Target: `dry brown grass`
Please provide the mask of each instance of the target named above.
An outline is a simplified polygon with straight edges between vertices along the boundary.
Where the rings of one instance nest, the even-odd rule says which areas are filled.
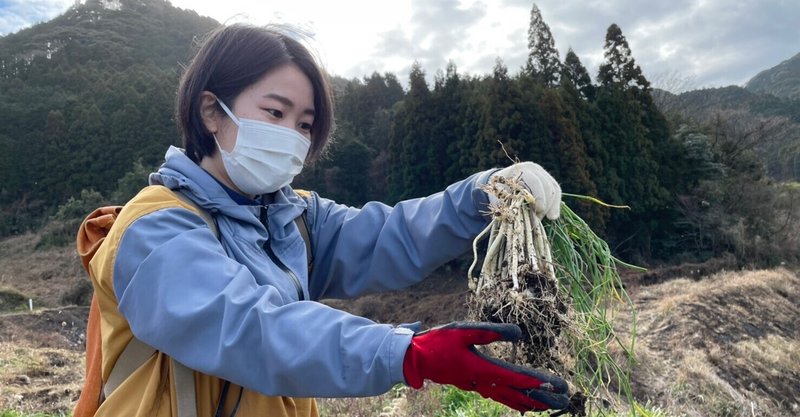
[[[639,289],[634,297],[638,311],[637,366],[633,376],[633,386],[640,401],[649,401],[676,415],[695,416],[775,416],[798,415],[800,409],[800,327],[797,319],[800,309],[796,301],[800,295],[800,277],[795,273],[785,269],[758,271],[721,272],[700,281],[678,279]]]
[[[0,343],[0,384],[3,388],[0,397],[0,410],[10,409],[27,413],[44,413],[53,414],[66,413],[70,411],[80,392],[82,380],[83,354],[74,350],[51,348],[33,348],[15,343]]]
[[[800,276],[787,268],[761,271],[720,272],[709,277],[690,275],[674,280],[628,289],[638,311],[637,363],[632,383],[637,400],[661,408],[665,415],[693,417],[706,416],[800,416],[800,305]],[[87,309],[72,307],[0,316],[0,409],[57,413],[71,408],[83,378],[83,328]],[[88,282],[72,247],[37,252],[33,249],[38,239],[34,234],[0,240],[0,285],[34,298],[38,305],[60,306],[77,285]],[[383,322],[398,323],[422,319],[425,327],[466,318],[467,285],[463,274],[440,270],[435,277],[408,291],[363,297],[336,306]],[[377,416],[382,415],[432,416],[441,411],[441,387],[432,384],[421,390],[394,390],[379,397],[319,400],[321,410],[325,416]],[[625,338],[628,318],[623,311],[615,319],[618,333]]]
[[[74,246],[70,246],[40,251],[34,249],[39,239],[37,234],[27,234],[0,240],[0,288],[5,287],[12,288],[34,301],[34,307],[54,307],[66,305],[88,303],[88,299],[84,299],[90,288],[88,277],[82,267]]]
[[[736,351],[736,356],[748,362],[752,362],[759,363],[771,369],[776,373],[778,369],[786,364],[795,364],[800,367],[800,349],[796,349],[797,345],[797,341],[788,339],[779,335],[769,335],[764,338],[759,340],[750,340],[737,343],[733,347]]]
[[[57,415],[69,412],[77,398],[83,382],[85,325],[88,309],[84,307],[68,307],[63,309],[41,310],[30,313],[0,315],[0,388],[0,410],[10,409],[26,413],[43,412]]]
[[[420,390],[416,390],[399,385],[383,395],[373,397],[355,398],[323,398],[318,400],[321,416],[362,417],[429,417],[434,416],[441,412],[442,405],[440,399],[442,387],[434,384],[428,384]]]

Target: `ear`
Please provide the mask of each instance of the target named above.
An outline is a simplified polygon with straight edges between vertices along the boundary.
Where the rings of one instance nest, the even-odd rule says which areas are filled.
[[[217,105],[216,96],[212,93],[208,91],[202,91],[200,98],[200,113],[203,123],[207,130],[213,134],[217,133],[219,130],[219,113],[217,109]]]

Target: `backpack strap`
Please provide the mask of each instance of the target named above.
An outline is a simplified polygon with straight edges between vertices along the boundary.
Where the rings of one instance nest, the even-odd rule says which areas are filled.
[[[156,349],[142,342],[135,337],[130,340],[117,360],[107,380],[103,386],[103,392],[104,398],[109,396],[117,387],[151,357],[156,353]],[[194,378],[194,371],[170,357],[170,366],[174,377],[177,411],[178,417],[197,417],[196,404],[196,396]]]
[[[201,207],[187,196],[179,191],[171,190],[174,195],[180,200],[192,206],[196,209],[195,212],[201,216],[205,221],[217,239],[220,238],[218,226],[216,220],[208,211]]]
[[[197,417],[197,410],[194,371],[171,357],[170,363],[175,377],[176,401],[178,417]]]
[[[313,254],[310,237],[310,230],[307,221],[307,211],[304,211],[301,216],[299,216],[294,220],[303,239],[305,244],[306,249],[308,272],[309,278],[313,268],[313,263],[314,259]]]
[[[306,247],[307,262],[308,270],[308,275],[310,278],[313,268],[314,255],[311,243],[311,235],[307,217],[308,217],[308,211],[306,208],[303,213],[294,220],[303,239]],[[306,190],[297,189],[294,190],[297,195],[307,201],[311,196],[311,192]]]
[[[113,367],[108,378],[103,385],[103,390],[104,398],[108,397],[133,373],[157,351],[134,337],[126,346],[120,355]]]

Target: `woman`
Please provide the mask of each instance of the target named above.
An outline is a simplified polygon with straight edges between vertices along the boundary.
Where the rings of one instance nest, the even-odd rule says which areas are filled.
[[[560,189],[554,179],[536,164],[522,163],[503,169],[478,173],[430,197],[401,202],[394,207],[372,202],[359,209],[338,205],[315,194],[300,197],[288,186],[305,162],[315,160],[325,147],[333,124],[332,100],[328,80],[306,48],[282,29],[234,25],[218,29],[208,37],[184,73],[179,86],[176,115],[186,149],[169,148],[164,165],[150,177],[151,186],[127,204],[92,263],[101,314],[104,381],[133,339],[156,351],[132,369],[106,397],[96,415],[137,416],[197,415],[202,416],[316,416],[315,398],[378,395],[400,382],[419,388],[425,379],[473,390],[522,411],[566,407],[566,383],[557,377],[489,359],[477,354],[471,345],[519,337],[517,327],[478,323],[456,323],[416,334],[412,328],[380,324],[316,303],[320,298],[350,298],[369,292],[401,289],[421,280],[437,267],[464,252],[488,221],[481,212],[489,201],[480,187],[492,175],[521,176],[537,198],[539,215],[559,217]],[[306,245],[295,220],[305,213],[314,257],[312,273],[309,277]],[[193,370],[194,384],[176,381],[179,366]],[[179,404],[186,385],[194,387],[190,408]]]

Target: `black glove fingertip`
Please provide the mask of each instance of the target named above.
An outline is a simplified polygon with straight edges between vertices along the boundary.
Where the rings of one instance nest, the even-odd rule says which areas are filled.
[[[546,405],[552,409],[564,409],[568,407],[570,403],[570,400],[567,394],[563,393],[558,394],[538,389],[532,389],[528,390],[523,390],[523,393],[529,398]]]
[[[515,342],[522,338],[522,330],[516,324],[483,322],[453,322],[446,325],[437,327],[443,329],[452,329],[481,330],[490,331],[500,335],[503,341]]]

